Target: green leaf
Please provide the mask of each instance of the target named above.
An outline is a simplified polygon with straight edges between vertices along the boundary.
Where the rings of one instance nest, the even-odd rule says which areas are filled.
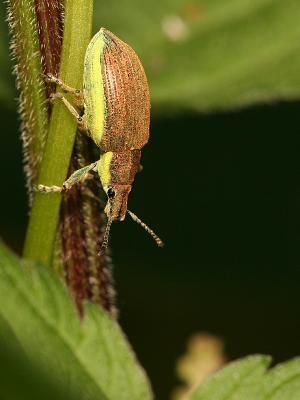
[[[41,400],[79,400],[78,397],[75,398],[65,391],[64,392],[44,373],[36,366],[29,362],[23,350],[6,321],[0,317],[0,376],[1,398],[8,400]]]
[[[129,0],[112,0],[108,2],[95,2],[95,29],[104,26],[113,31],[131,45],[140,55],[150,81],[152,100],[155,110],[163,112],[167,109],[209,110],[213,109],[238,107],[245,104],[268,101],[276,99],[293,99],[300,96],[300,23],[300,2],[296,0],[194,0],[161,0],[156,2]]]
[[[139,366],[131,349],[117,323],[110,318],[100,307],[88,303],[86,307],[84,320],[80,321],[73,304],[64,286],[53,272],[41,265],[25,264],[20,266],[20,261],[1,245],[0,250],[0,318],[4,319],[20,344],[29,360],[52,379],[67,393],[80,400],[105,399],[140,400],[152,398],[150,388],[146,377],[143,371]]]
[[[167,110],[208,110],[238,107],[242,105],[279,99],[292,99],[299,98],[300,90],[300,23],[300,2],[296,0],[193,0],[161,0],[156,2],[129,0],[112,0],[104,2],[95,2],[94,23],[95,31],[104,26],[129,43],[140,55],[150,81],[153,109],[161,113]],[[7,83],[7,74],[0,75],[0,87]],[[5,58],[0,58],[0,67],[6,63]]]
[[[262,377],[271,361],[270,356],[254,355],[231,363],[220,371],[214,375],[203,384],[190,396],[189,400],[256,400],[255,393],[257,388],[261,381]]]
[[[263,385],[263,390],[260,391],[264,395],[258,400],[299,400],[300,396],[300,358],[296,358],[292,360],[283,364],[280,364],[275,367],[269,372],[264,380]]]
[[[198,388],[188,399],[191,400],[282,400],[298,400],[300,397],[300,358],[296,358],[283,364],[278,365],[267,372],[266,370],[271,361],[269,356],[255,355],[233,362],[214,375]]]

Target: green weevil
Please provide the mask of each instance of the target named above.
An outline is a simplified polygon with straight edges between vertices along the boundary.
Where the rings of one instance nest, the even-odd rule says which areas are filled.
[[[75,107],[59,92],[51,95],[51,102],[57,99],[61,100],[76,119],[80,131],[84,132],[91,137],[100,150],[100,159],[95,162],[76,171],[63,183],[62,187],[38,185],[36,190],[47,193],[68,191],[74,184],[89,177],[92,170],[98,172],[102,186],[108,197],[107,203],[104,210],[108,219],[101,248],[101,252],[107,247],[111,223],[115,220],[123,221],[127,213],[151,235],[159,246],[163,246],[161,239],[143,222],[133,213],[127,209],[128,197],[136,174],[140,168],[141,148],[148,142],[149,136],[150,114],[150,98],[147,80],[142,64],[133,49],[108,30],[101,28],[99,32],[92,38],[87,48],[84,62],[83,93],[78,89],[72,88],[50,73],[44,76],[45,80],[56,84],[61,87],[63,92],[70,93],[75,96]],[[77,108],[81,108],[83,113],[79,112]]]

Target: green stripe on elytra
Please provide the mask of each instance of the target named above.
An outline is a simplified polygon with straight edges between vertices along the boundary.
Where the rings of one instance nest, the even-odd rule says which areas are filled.
[[[113,156],[113,152],[107,152],[103,154],[102,154],[100,159],[98,162],[98,172],[103,188],[105,189],[110,185],[111,181],[110,167]]]
[[[106,108],[106,102],[105,97],[102,64],[102,59],[103,51],[106,45],[103,31],[101,29],[91,41],[86,52],[84,68],[84,83],[83,87],[85,103],[84,105],[85,109],[85,116],[87,125],[89,128],[90,135],[96,144],[99,146],[105,130]]]

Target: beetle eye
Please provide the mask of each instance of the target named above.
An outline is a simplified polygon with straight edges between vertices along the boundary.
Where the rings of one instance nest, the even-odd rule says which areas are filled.
[[[109,187],[107,191],[107,196],[111,199],[115,197],[115,190],[114,192],[113,188]]]

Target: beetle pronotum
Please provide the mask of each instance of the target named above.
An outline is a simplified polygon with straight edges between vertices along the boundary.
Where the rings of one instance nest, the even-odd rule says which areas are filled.
[[[51,96],[51,101],[60,99],[76,119],[79,129],[91,137],[100,150],[101,155],[99,160],[74,172],[64,183],[62,187],[38,185],[36,190],[47,193],[52,192],[62,192],[68,190],[76,183],[89,177],[90,171],[97,171],[103,188],[108,198],[106,206],[104,210],[108,219],[101,248],[101,252],[107,247],[111,223],[115,220],[124,220],[127,213],[150,234],[159,246],[163,246],[161,239],[143,222],[133,213],[127,209],[128,198],[134,178],[140,167],[141,148],[148,142],[149,136],[150,112],[150,103],[149,90],[146,76],[140,60],[132,48],[106,29],[101,28],[99,32],[93,37],[88,46],[85,54],[83,84],[83,97],[80,90],[72,88],[51,74],[44,75],[46,81],[55,83],[60,86],[63,92],[70,93],[75,96],[76,107],[83,109],[82,115],[59,91]]]

